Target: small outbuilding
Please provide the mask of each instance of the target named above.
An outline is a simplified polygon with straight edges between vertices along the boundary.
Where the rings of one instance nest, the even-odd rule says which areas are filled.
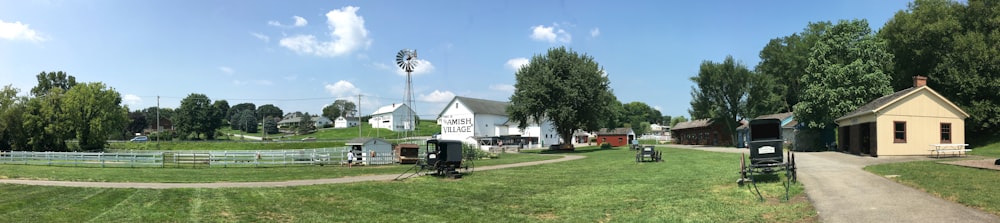
[[[604,143],[609,143],[612,147],[616,147],[623,146],[630,144],[632,140],[636,139],[634,131],[630,128],[617,128],[610,130],[603,128],[595,134],[596,136],[597,144],[600,145]]]
[[[372,165],[391,164],[395,162],[395,157],[392,144],[380,138],[356,138],[349,141],[344,145],[350,146],[350,151],[354,153],[355,163],[361,163],[365,165]]]
[[[914,86],[874,100],[835,120],[838,126],[838,149],[845,152],[874,156],[917,155],[929,155],[933,145],[950,144],[964,145],[965,141],[964,120],[970,116],[960,108],[926,85],[927,78],[922,76],[914,76]]]
[[[674,141],[677,144],[688,145],[716,145],[733,146],[734,143],[730,134],[737,129],[727,130],[723,123],[716,123],[708,119],[700,119],[686,122],[677,123],[671,130]]]
[[[335,119],[334,124],[334,128],[345,128],[358,126],[360,122],[358,117],[350,117],[340,116]]]

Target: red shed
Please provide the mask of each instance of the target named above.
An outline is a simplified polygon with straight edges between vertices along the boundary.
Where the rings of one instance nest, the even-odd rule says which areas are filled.
[[[634,131],[630,128],[617,128],[609,131],[603,127],[601,130],[596,133],[597,144],[600,145],[606,142],[610,144],[611,146],[616,147],[628,145],[632,140],[636,139]]]

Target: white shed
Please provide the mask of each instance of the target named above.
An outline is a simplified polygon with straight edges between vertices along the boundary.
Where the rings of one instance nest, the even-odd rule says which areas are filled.
[[[391,143],[379,138],[356,138],[349,141],[344,145],[350,146],[350,151],[354,153],[355,163],[361,163],[365,165],[375,165],[390,164],[394,163],[395,159]]]
[[[359,125],[359,118],[357,117],[348,117],[340,116],[339,118],[338,116],[334,122],[334,128],[345,128],[357,126]]]
[[[416,114],[410,107],[405,104],[391,104],[393,105],[384,106],[373,112],[368,122],[374,128],[380,128],[389,129],[393,131],[409,131],[414,129],[416,121],[415,118]]]

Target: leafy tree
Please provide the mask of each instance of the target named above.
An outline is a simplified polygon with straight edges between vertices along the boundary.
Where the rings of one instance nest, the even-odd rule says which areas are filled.
[[[215,131],[221,127],[221,120],[217,119],[219,115],[215,113],[220,112],[212,106],[212,102],[205,94],[199,94],[193,93],[183,99],[180,106],[176,111],[172,121],[178,131],[184,134],[203,134],[210,140],[215,138]]]
[[[749,83],[753,73],[742,62],[738,62],[731,56],[727,56],[725,60],[721,63],[717,63],[710,61],[705,61],[701,64],[698,75],[690,79],[697,84],[698,89],[699,103],[703,103],[712,116],[708,116],[715,122],[720,122],[724,124],[733,142],[737,142],[735,129],[740,125],[739,120],[746,116],[747,97],[749,89]]]
[[[63,94],[64,93],[77,84],[75,77],[71,75],[69,75],[62,71],[52,72],[44,72],[44,71],[39,74],[36,77],[38,81],[38,85],[32,88],[31,91],[32,95],[39,96],[46,94],[52,89],[58,88],[63,90]]]
[[[352,102],[347,100],[339,99],[332,104],[324,107],[322,113],[323,116],[333,120],[341,116],[346,116],[353,117],[357,111],[356,110],[356,105]]]
[[[119,134],[121,129],[128,124],[128,108],[122,106],[120,94],[112,88],[108,88],[103,83],[95,82],[93,83],[83,83],[71,88],[65,95],[64,104],[62,112],[66,117],[70,128],[78,141],[81,149],[89,151],[102,150],[109,136],[113,134]]]
[[[279,130],[277,126],[277,122],[276,120],[272,118],[267,118],[269,119],[265,119],[264,123],[262,125],[263,131],[267,134],[275,134],[279,133]]]
[[[307,112],[300,116],[300,120],[298,124],[297,130],[299,134],[303,134],[307,133],[315,128],[311,115]]]
[[[594,61],[592,57],[585,54],[581,55],[563,47],[549,49],[546,55],[534,55],[528,65],[521,67],[515,74],[516,78],[515,91],[511,98],[511,104],[507,110],[510,119],[518,123],[521,129],[526,128],[529,122],[550,120],[563,142],[571,142],[574,130],[581,129],[588,131],[597,130],[600,124],[600,118],[609,112],[611,107],[620,105],[609,87],[610,82],[604,70]]]
[[[11,85],[5,85],[0,92],[0,150],[5,150],[26,149],[28,145],[27,137],[25,136],[23,126],[24,120],[22,115],[25,111],[25,104],[26,98],[17,96],[19,89],[15,88]]]
[[[243,110],[247,110],[256,111],[256,105],[252,103],[241,103],[233,106],[227,111],[226,120],[231,120],[233,116]]]
[[[714,117],[716,117],[718,112],[715,107],[711,105],[708,98],[696,87],[692,86],[691,93],[690,93],[692,100],[690,103],[690,107],[688,110],[689,116],[690,114],[692,120],[707,119]]]
[[[23,124],[24,132],[27,138],[29,150],[34,151],[69,151],[65,141],[72,138],[72,132],[69,126],[72,126],[67,117],[63,112],[63,103],[65,96],[64,89],[60,88],[53,88],[36,97],[31,98],[27,101],[26,110],[23,114]]]
[[[232,117],[231,126],[235,129],[248,133],[255,133],[258,131],[257,124],[257,120],[253,111],[249,110],[243,110],[238,113]]]
[[[166,120],[173,120],[172,118],[174,113],[174,109],[169,108],[165,108],[149,107],[141,111],[144,115],[148,124],[146,126],[154,126],[153,130],[156,131],[158,127],[156,127],[157,123],[157,116],[159,115],[160,118]],[[160,110],[158,115],[157,110]],[[163,122],[158,124],[163,125]]]
[[[257,108],[256,116],[256,120],[263,120],[263,118],[268,117],[282,117],[283,111],[279,108],[271,104],[265,104]]]
[[[878,35],[886,40],[888,47],[895,56],[893,60],[893,87],[897,90],[912,87],[912,75],[924,75],[928,77],[928,85],[971,115],[966,121],[967,136],[975,137],[971,140],[996,139],[1000,134],[1000,100],[996,93],[1000,86],[1000,59],[996,56],[1000,50],[1000,35],[997,31],[1000,27],[1000,8],[996,7],[996,1],[971,0],[963,4],[958,2],[937,0],[917,0],[910,4],[908,10],[899,12],[887,22]]]
[[[750,84],[747,96],[746,118],[751,119],[762,115],[778,113],[786,111],[785,103],[786,99],[783,96],[784,88],[777,79],[773,76],[766,75],[761,73],[751,73]]]
[[[144,129],[150,126],[149,119],[147,119],[146,114],[140,110],[135,110],[137,111],[129,112],[127,116],[129,121],[126,127],[126,133],[131,134],[138,133],[142,133]]]
[[[766,88],[775,92],[782,97],[782,110],[764,112],[759,109],[753,113],[769,114],[784,111],[792,111],[794,105],[800,101],[799,97],[803,88],[800,80],[806,73],[812,48],[832,23],[826,21],[824,22],[809,23],[801,33],[795,33],[789,36],[772,39],[761,51],[759,55],[761,59],[755,69],[760,75],[770,77],[774,82],[768,84]],[[769,100],[765,107],[771,107]],[[756,93],[755,89],[750,93]],[[756,98],[762,98],[758,94]]]
[[[683,116],[676,116],[671,119],[670,124],[671,128],[677,125],[677,123],[686,122],[689,120]]]
[[[229,121],[227,114],[230,108],[228,101],[224,100],[218,100],[213,103],[213,107],[217,110],[218,110],[216,119],[220,120],[224,124]]]
[[[805,84],[801,100],[794,108],[795,118],[813,128],[824,128],[832,124],[835,119],[876,98],[892,93],[889,81],[891,77],[886,72],[891,66],[892,54],[888,53],[884,41],[875,37],[872,33],[866,20],[842,20],[823,34],[813,49],[807,69],[808,74],[799,81]]]
[[[599,119],[599,123],[598,128],[608,128],[610,129],[619,127],[623,127],[628,121],[625,115],[624,104],[615,99],[608,108],[608,109],[604,116]]]
[[[659,123],[661,124],[659,125],[667,125],[671,124],[672,117],[669,115],[664,115]]]
[[[632,102],[625,104],[623,106],[628,124],[633,127],[633,131],[635,131],[635,134],[640,135],[644,134],[648,132],[648,128],[643,128],[641,123],[646,123],[647,127],[651,123],[661,118],[661,114],[656,110],[646,104],[642,102]]]

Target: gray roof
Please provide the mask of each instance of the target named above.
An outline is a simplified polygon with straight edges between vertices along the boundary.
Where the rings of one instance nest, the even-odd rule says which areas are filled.
[[[297,123],[301,121],[301,117],[291,117],[293,118],[289,118],[279,121],[278,124],[280,124]],[[327,118],[323,116],[311,116],[311,121],[314,122],[318,122],[324,120],[326,121],[324,122],[333,122]]]
[[[603,128],[594,134],[597,135],[627,135],[633,132],[631,128],[617,128],[610,130],[607,129],[607,128]]]
[[[895,93],[878,98],[866,104],[859,107],[855,110],[837,119],[838,120],[859,115],[863,114],[861,113],[871,112],[889,103],[894,101],[899,98],[908,94],[920,88],[911,87],[909,88],[895,92]]]
[[[508,102],[504,102],[482,99],[470,98],[466,97],[456,96],[449,105],[454,104],[455,101],[459,101],[462,102],[463,106],[467,108],[475,114],[490,114],[494,115],[507,116],[506,109],[509,104]],[[439,117],[448,109],[450,109],[450,107],[442,111],[439,115]]]
[[[385,139],[377,138],[366,137],[362,137],[360,138],[355,138],[348,141],[345,145],[362,145],[370,141],[374,140],[382,142],[387,144],[391,144],[389,142],[384,140]]]
[[[684,122],[678,123],[670,130],[679,130],[693,128],[697,128],[710,126],[713,122],[709,119],[698,119],[700,120],[695,120]]]
[[[793,116],[793,112],[784,112],[786,113],[782,113],[763,115],[759,116],[756,118],[754,119],[775,119],[782,120],[782,121],[792,116]]]

